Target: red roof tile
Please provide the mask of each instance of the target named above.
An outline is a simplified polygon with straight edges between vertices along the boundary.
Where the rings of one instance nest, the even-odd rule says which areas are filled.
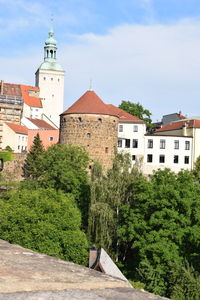
[[[156,132],[162,132],[166,131],[177,130],[182,129],[185,125],[188,128],[200,128],[200,120],[196,120],[195,119],[191,120],[187,120],[175,122],[168,124],[165,125],[155,131]]]
[[[21,97],[22,97],[22,95],[20,85],[16,84],[5,83],[2,81],[0,81],[0,88],[1,94],[8,96]]]
[[[49,129],[54,130],[57,128],[55,128],[45,121],[40,119],[36,119],[28,118],[27,119],[37,126],[39,129]]]
[[[20,85],[23,99],[25,104],[26,104],[31,107],[36,107],[41,108],[42,106],[42,105],[41,101],[39,97],[30,96],[29,93],[31,91],[39,92],[39,88],[38,87],[34,87],[25,85]]]
[[[145,123],[145,122],[137,117],[134,116],[115,106],[111,104],[106,105],[109,107],[110,112],[112,112],[112,114],[116,114],[119,118],[120,121],[130,121],[128,122],[132,121],[136,122]]]
[[[112,115],[116,116],[116,113],[110,111],[109,107],[100,99],[94,91],[87,91],[84,95],[79,98],[76,102],[65,111],[61,115],[77,113],[78,114],[95,114]]]
[[[5,124],[9,127],[15,132],[20,134],[24,134],[26,135],[28,134],[28,130],[27,127],[17,124],[5,122]]]

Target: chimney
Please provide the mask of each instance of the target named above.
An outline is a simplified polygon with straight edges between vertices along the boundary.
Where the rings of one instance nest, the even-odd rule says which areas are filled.
[[[1,79],[1,90],[0,94],[3,95],[4,83],[3,79],[2,81]]]
[[[182,128],[182,132],[183,136],[187,136],[187,131],[188,123],[186,122],[184,122]]]

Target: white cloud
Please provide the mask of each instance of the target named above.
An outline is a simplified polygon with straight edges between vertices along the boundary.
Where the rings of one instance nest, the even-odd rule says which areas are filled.
[[[62,64],[66,71],[65,88],[65,109],[69,106],[89,88],[90,80],[92,77],[94,89],[106,103],[110,102],[117,105],[123,100],[127,100],[138,101],[151,111],[152,111],[154,119],[158,119],[164,114],[176,112],[182,109],[183,114],[194,115],[200,115],[199,97],[200,91],[200,22],[192,20],[182,20],[176,24],[170,25],[125,25],[114,28],[105,35],[86,34],[74,37],[74,42],[70,44],[62,43],[58,43],[58,59]],[[34,83],[34,72],[40,63],[43,50],[38,48],[31,50],[24,50],[24,57],[21,56],[11,60],[0,59],[0,78],[12,82]]]

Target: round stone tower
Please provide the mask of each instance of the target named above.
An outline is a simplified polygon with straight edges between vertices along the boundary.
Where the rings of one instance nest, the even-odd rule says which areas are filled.
[[[118,116],[111,112],[110,108],[97,96],[95,92],[92,91],[88,91],[69,108],[61,114],[60,119],[60,144],[81,146],[85,147],[86,151],[88,152],[91,159],[100,161],[103,166],[107,169],[112,167],[112,161],[114,157],[114,150],[117,145],[118,123]]]

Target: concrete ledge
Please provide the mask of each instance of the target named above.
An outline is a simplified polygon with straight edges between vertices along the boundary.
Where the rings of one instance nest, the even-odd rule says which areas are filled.
[[[8,300],[12,299],[19,300],[40,300],[44,299],[53,300],[61,299],[66,300],[70,299],[95,300],[108,300],[114,299],[127,300],[141,300],[150,299],[154,300],[165,299],[146,292],[139,291],[131,288],[128,282],[115,278],[87,268],[46,255],[37,253],[19,246],[0,240],[0,300]]]

